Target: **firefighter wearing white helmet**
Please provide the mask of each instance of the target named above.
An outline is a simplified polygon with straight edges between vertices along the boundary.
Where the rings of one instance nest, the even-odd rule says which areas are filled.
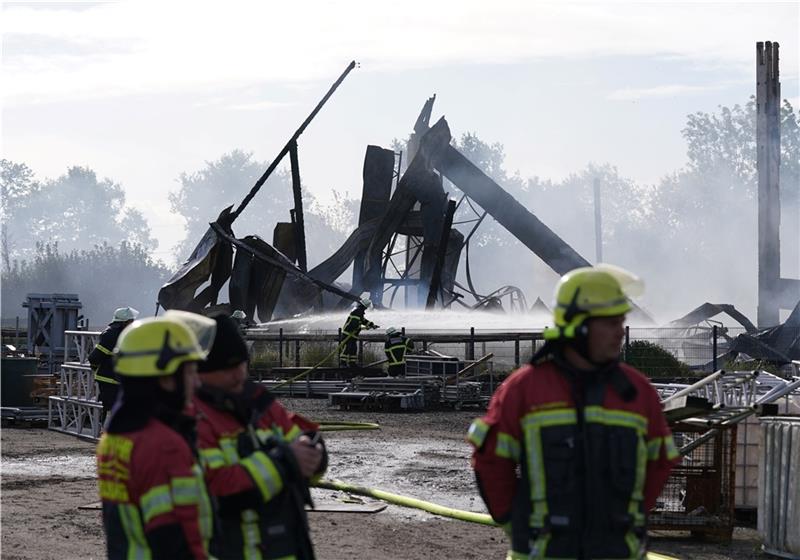
[[[88,360],[93,370],[94,378],[98,388],[98,397],[103,407],[103,414],[107,415],[113,407],[117,397],[119,381],[113,367],[113,350],[122,331],[138,317],[139,312],[131,307],[123,307],[115,309],[112,320],[99,336],[98,343],[88,356]]]
[[[472,423],[467,438],[474,447],[473,463],[480,492],[493,519],[503,526],[511,540],[508,558],[580,558],[643,559],[646,549],[646,518],[679,456],[662,411],[659,396],[643,373],[619,361],[625,316],[633,308],[628,296],[642,284],[631,273],[606,265],[576,269],[564,275],[557,285],[553,327],[545,331],[546,344],[527,365],[514,372],[493,395],[487,414]]]
[[[371,329],[376,329],[380,327],[365,318],[365,311],[372,306],[371,300],[366,297],[361,297],[353,306],[350,311],[342,329],[343,339],[341,343],[340,356],[340,365],[346,367],[356,367],[358,362],[358,338],[362,328]]]
[[[108,558],[114,560],[139,558],[206,559],[213,527],[211,505],[196,457],[194,419],[183,413],[197,386],[197,362],[205,358],[214,335],[215,322],[204,317],[184,312],[169,311],[160,317],[135,321],[122,332],[114,352],[115,367],[120,379],[122,391],[97,448],[97,467]]]
[[[402,332],[393,327],[389,327],[386,331],[386,337],[384,350],[388,361],[388,374],[395,377],[405,377],[406,371],[406,353],[414,350],[414,342]]]

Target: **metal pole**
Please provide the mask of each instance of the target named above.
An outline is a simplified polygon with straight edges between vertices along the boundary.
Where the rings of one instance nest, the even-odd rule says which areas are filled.
[[[341,362],[342,340],[342,328],[339,328],[338,331],[337,340],[338,356],[335,357],[335,363],[341,366]]]
[[[718,344],[717,336],[718,334],[717,329],[717,325],[713,325],[712,332],[712,350],[713,354],[712,361],[712,371],[717,371],[717,366]]]
[[[625,341],[624,356],[623,360],[626,361],[628,360],[630,347],[630,327],[626,325],[625,330]]]
[[[300,340],[295,340],[295,367],[299,367],[300,365]]]
[[[514,351],[515,367],[518,368],[520,367],[520,339],[519,335],[518,335],[515,340],[514,345]]]
[[[279,359],[278,363],[279,367],[283,367],[283,357],[284,349],[283,332],[283,328],[279,328]]]
[[[596,176],[593,181],[594,199],[595,232],[596,259],[596,263],[599,263],[603,261],[602,250],[602,233],[601,210],[601,197],[600,180]]]
[[[475,346],[474,337],[475,331],[474,327],[470,327],[470,331],[469,352],[469,358],[470,360],[474,360],[475,353]]]
[[[717,380],[719,378],[724,375],[725,371],[719,370],[700,380],[678,391],[666,398],[662,400],[662,404],[664,404],[682,396],[690,394]]]

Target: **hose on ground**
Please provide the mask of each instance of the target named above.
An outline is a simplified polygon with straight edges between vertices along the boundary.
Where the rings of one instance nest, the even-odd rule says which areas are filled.
[[[377,499],[401,506],[419,509],[434,514],[455,519],[492,526],[496,524],[488,514],[484,514],[454,509],[417,499],[376,489],[368,488],[355,485],[336,480],[320,480],[312,484],[314,487],[336,490]]]
[[[405,496],[376,489],[359,486],[336,480],[322,480],[312,483],[314,487],[345,492],[352,494],[370,497],[401,506],[419,509],[434,514],[454,519],[491,526],[498,526],[488,514],[460,510]],[[676,558],[656,552],[647,552],[646,560],[677,560]]]
[[[333,421],[318,421],[314,422],[320,426],[320,431],[326,432],[329,431],[368,430],[380,430],[380,425],[376,423],[366,422]]]

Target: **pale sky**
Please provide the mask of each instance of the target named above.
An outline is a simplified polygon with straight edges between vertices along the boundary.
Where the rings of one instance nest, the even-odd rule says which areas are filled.
[[[388,146],[393,138],[407,136],[425,98],[437,93],[434,119],[444,113],[455,135],[468,131],[505,146],[508,170],[557,180],[591,162],[616,164],[623,175],[649,184],[685,164],[685,145],[680,135],[687,114],[745,102],[755,91],[755,42],[769,40],[780,42],[782,93],[797,107],[800,103],[798,43],[799,2],[474,2],[455,2],[103,2],[4,2],[0,19],[2,34],[2,157],[29,165],[40,179],[62,175],[70,165],[85,165],[123,185],[130,203],[143,211],[160,243],[158,255],[164,257],[183,236],[180,219],[170,213],[167,193],[178,188],[178,174],[197,170],[234,148],[252,151],[260,161],[272,158],[351,59],[360,62],[300,140],[300,165],[304,186],[325,201],[332,187],[359,197],[363,156],[367,143]],[[237,201],[220,200],[219,209]]]

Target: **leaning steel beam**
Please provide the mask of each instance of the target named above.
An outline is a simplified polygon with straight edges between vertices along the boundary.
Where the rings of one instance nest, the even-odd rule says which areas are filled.
[[[450,144],[437,158],[434,167],[444,175],[464,193],[477,203],[499,223],[560,275],[579,267],[590,266],[590,263],[533,214]],[[435,96],[427,100],[414,127],[415,136],[426,133]]]
[[[250,191],[231,215],[231,223],[239,216],[281,161],[290,151],[306,128],[350,72],[355,68],[356,62],[352,61],[308,116],[299,127],[274,159],[268,168],[253,186]]]
[[[442,155],[436,167],[440,171],[463,192],[476,202],[500,224],[538,256],[556,272],[562,275],[578,267],[590,266],[590,263],[533,214],[452,146],[448,146]]]

